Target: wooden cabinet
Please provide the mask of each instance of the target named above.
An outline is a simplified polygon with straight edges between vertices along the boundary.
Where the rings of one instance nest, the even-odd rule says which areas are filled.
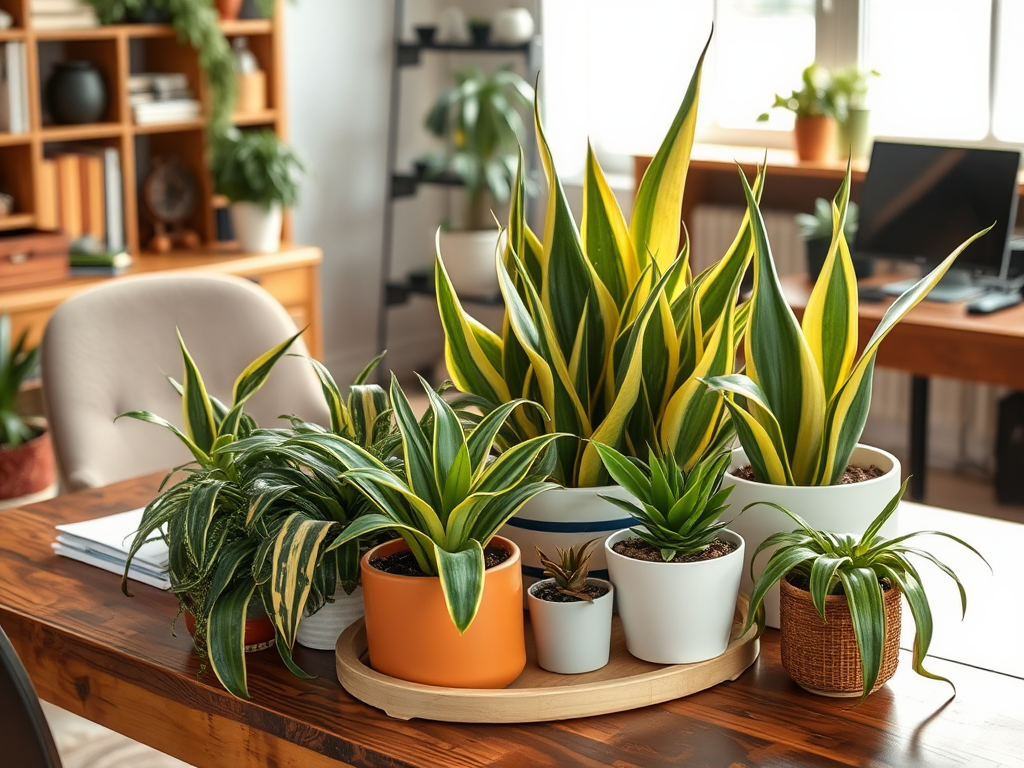
[[[146,254],[139,256],[125,275],[162,272],[196,271],[243,276],[259,284],[278,300],[294,319],[299,328],[308,327],[303,337],[312,356],[322,358],[322,332],[320,318],[318,271],[322,256],[320,248],[284,245],[279,253],[250,255],[219,249],[176,253],[163,256]],[[48,320],[57,305],[78,292],[102,280],[123,279],[119,277],[76,278],[35,288],[5,291],[0,290],[0,312],[9,312],[12,317],[13,334],[15,339],[25,327],[30,329],[32,342],[38,343]]]

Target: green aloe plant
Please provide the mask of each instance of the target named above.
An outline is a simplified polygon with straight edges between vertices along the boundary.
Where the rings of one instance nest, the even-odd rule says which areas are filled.
[[[542,404],[551,421],[532,410],[518,410],[510,425],[510,443],[558,430],[579,439],[558,441],[555,478],[567,486],[586,487],[606,484],[607,476],[592,441],[604,443],[644,458],[650,445],[673,453],[681,466],[688,468],[732,438],[721,394],[704,388],[699,379],[733,373],[736,347],[745,327],[747,308],[737,304],[740,281],[754,251],[747,214],[731,247],[720,261],[694,278],[688,264],[688,242],[680,234],[680,212],[695,127],[703,57],[702,53],[672,125],[639,186],[631,221],[627,223],[592,150],[587,152],[582,223],[578,229],[556,172],[535,102],[535,129],[548,187],[543,242],[526,224],[522,153],[510,205],[505,249],[496,256],[496,268],[506,309],[501,334],[494,333],[465,312],[451,284],[438,247],[435,269],[437,301],[446,339],[446,362],[455,385],[485,410],[523,397]],[[760,172],[753,185],[759,196],[763,177]]]
[[[844,231],[849,205],[850,167],[832,205],[832,239],[826,260],[810,296],[801,322],[797,320],[787,301],[774,266],[762,216],[758,210],[756,196],[741,174],[755,242],[754,283],[745,340],[746,373],[704,377],[710,389],[728,393],[726,402],[740,441],[758,481],[779,485],[832,485],[840,481],[867,421],[875,359],[880,344],[896,324],[928,294],[965,248],[989,229],[975,234],[891,304],[858,357],[858,299],[855,270]]]
[[[556,486],[544,479],[552,472],[545,450],[560,435],[543,434],[503,451],[495,460],[491,455],[497,433],[515,409],[527,402],[519,400],[502,405],[483,418],[467,435],[453,408],[423,381],[430,405],[428,417],[418,423],[401,387],[393,376],[390,388],[391,403],[402,438],[403,469],[399,472],[345,438],[326,435],[309,435],[295,441],[320,452],[326,465],[337,467],[372,503],[377,511],[360,516],[328,546],[333,548],[357,538],[385,530],[396,532],[405,540],[424,574],[438,576],[451,618],[460,632],[464,632],[475,618],[483,592],[485,572],[484,548],[503,524],[531,497]]]
[[[863,669],[863,699],[873,690],[882,663],[885,621],[882,580],[901,592],[910,608],[915,624],[912,667],[919,675],[953,684],[948,679],[927,671],[923,665],[933,635],[933,623],[929,600],[910,555],[930,562],[956,582],[960,596],[962,612],[966,612],[967,601],[965,589],[953,570],[927,551],[907,545],[910,540],[925,535],[941,536],[961,544],[989,564],[976,549],[957,537],[940,531],[921,531],[886,539],[878,535],[881,528],[896,510],[908,484],[909,478],[860,537],[813,529],[799,516],[776,504],[764,502],[789,516],[799,527],[796,531],[775,533],[758,546],[751,562],[751,577],[754,578],[754,562],[760,552],[776,546],[752,591],[749,612],[741,636],[755,623],[763,630],[763,610],[761,604],[769,588],[783,578],[795,579],[808,590],[817,612],[825,619],[825,596],[846,595]]]
[[[589,602],[593,602],[593,597],[585,591],[593,549],[599,540],[595,538],[566,549],[555,546],[557,559],[550,558],[537,548],[538,559],[543,567],[543,577],[553,579],[556,590],[561,594]]]
[[[722,487],[722,480],[729,463],[729,453],[724,453],[701,460],[688,473],[679,467],[673,455],[652,456],[649,467],[638,459],[627,457],[609,446],[597,443],[595,447],[613,479],[637,499],[639,504],[609,496],[601,497],[629,513],[641,525],[630,529],[634,534],[660,553],[666,563],[680,555],[693,554],[704,550],[718,538],[718,534],[728,523],[718,520],[725,509],[733,486]]]
[[[168,544],[170,583],[182,609],[194,616],[196,648],[207,655],[214,672],[226,689],[236,696],[248,698],[244,650],[244,625],[250,602],[272,605],[260,558],[261,540],[251,535],[246,523],[250,505],[245,489],[249,481],[248,466],[221,449],[251,434],[258,426],[244,411],[244,404],[260,389],[274,366],[300,334],[295,335],[258,357],[236,378],[230,407],[208,394],[204,381],[179,332],[178,338],[184,364],[183,383],[170,382],[181,395],[184,431],[149,411],[131,411],[118,416],[138,419],[169,429],[190,450],[195,462],[180,468],[185,475],[168,486],[177,469],[167,475],[157,497],[146,506],[138,530],[129,549],[121,590],[128,596],[128,570],[135,555],[145,542],[162,537]]]

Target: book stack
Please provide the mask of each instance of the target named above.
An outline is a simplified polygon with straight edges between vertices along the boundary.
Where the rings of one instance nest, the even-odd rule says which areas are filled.
[[[129,100],[134,122],[139,125],[185,121],[197,118],[201,115],[201,105],[191,92],[186,74],[181,73],[140,73],[128,77]]]
[[[58,525],[56,539],[50,546],[57,554],[89,564],[119,575],[124,573],[129,548],[141,522],[143,509],[133,510],[83,522]],[[168,574],[168,551],[166,543],[161,539],[145,543],[134,556],[129,573],[132,579],[164,590],[171,589]]]
[[[61,30],[91,28],[98,26],[98,19],[94,7],[82,0],[30,0],[29,9],[32,28],[36,30]]]
[[[127,270],[133,262],[132,258],[126,251],[114,252],[91,252],[83,251],[72,251],[69,255],[69,270],[71,276],[109,276],[121,274]]]
[[[39,193],[38,227],[46,229],[58,229],[65,233],[72,242],[88,235],[112,254],[125,250],[123,191],[119,149],[112,147],[82,146],[72,152],[62,152],[41,161],[38,181]]]
[[[29,94],[24,42],[10,41],[0,45],[0,132],[17,133],[25,133],[29,131],[29,111],[28,98]]]

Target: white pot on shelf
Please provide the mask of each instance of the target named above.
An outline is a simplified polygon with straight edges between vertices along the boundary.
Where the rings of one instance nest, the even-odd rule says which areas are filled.
[[[839,533],[861,534],[897,492],[901,484],[901,468],[898,459],[886,451],[859,444],[851,455],[850,464],[863,467],[876,466],[885,471],[884,475],[870,480],[844,485],[820,486],[783,486],[760,483],[736,477],[732,472],[749,464],[742,448],[733,449],[731,464],[723,479],[723,486],[734,486],[729,498],[729,508],[723,512],[722,519],[729,520],[729,527],[743,537],[747,543],[743,565],[741,591],[750,594],[753,584],[750,575],[750,562],[757,547],[772,534],[798,528],[793,520],[772,507],[760,505],[739,514],[749,504],[766,501],[775,503],[800,516],[814,528]],[[779,586],[774,585],[764,599],[767,627],[780,627],[779,604]],[[896,534],[899,513],[898,509],[882,528],[881,535],[890,537]],[[771,554],[771,549],[758,554],[755,573],[760,574]]]
[[[653,562],[631,558],[613,551],[614,544],[636,535],[628,528],[609,536],[605,543],[610,578],[617,592],[617,606],[625,637],[627,649],[633,656],[652,663],[673,664],[694,663],[717,657],[726,651],[731,636],[744,557],[744,539],[726,528],[719,532],[719,538],[737,546],[730,554],[707,560],[682,563]]]
[[[535,25],[533,17],[529,10],[521,7],[502,9],[495,14],[492,24],[493,26],[492,37],[495,42],[505,44],[516,45],[528,42],[533,36],[535,29]]]
[[[587,584],[605,586],[609,591],[591,601],[556,602],[539,599],[534,593],[543,585],[555,583],[553,579],[538,581],[527,590],[530,619],[538,663],[543,669],[560,674],[578,674],[602,668],[609,662],[614,589],[611,583],[603,579],[587,578]]]
[[[334,650],[339,636],[345,629],[364,615],[363,589],[358,585],[352,594],[346,594],[339,581],[336,587],[333,603],[327,603],[314,615],[304,615],[300,618],[297,629],[296,640],[301,646],[321,650]]]
[[[439,243],[441,258],[453,286],[460,298],[492,298],[498,296],[499,288],[495,263],[495,254],[498,243],[499,232],[495,230],[446,231],[441,229]]]
[[[277,252],[280,247],[283,212],[280,203],[273,203],[269,207],[258,203],[243,201],[237,201],[231,203],[230,212],[234,231],[242,251],[249,253],[268,253]]]

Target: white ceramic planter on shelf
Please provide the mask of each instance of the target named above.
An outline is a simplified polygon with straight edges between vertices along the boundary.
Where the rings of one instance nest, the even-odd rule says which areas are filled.
[[[549,557],[556,558],[556,547],[567,549],[595,538],[604,539],[613,532],[632,525],[636,522],[621,508],[601,498],[602,495],[636,501],[629,493],[618,485],[591,488],[559,488],[542,493],[528,501],[501,529],[501,535],[514,541],[521,549],[524,587],[544,578],[543,569],[536,551],[538,547]],[[594,548],[590,564],[590,574],[596,578],[608,579],[607,563],[603,547],[598,544]]]
[[[351,595],[346,594],[339,582],[335,590],[334,603],[327,603],[314,615],[303,615],[299,621],[295,640],[304,647],[322,650],[334,650],[338,638],[345,629],[364,615],[363,591],[361,586],[357,587]]]
[[[277,252],[280,247],[282,222],[282,209],[279,203],[275,203],[268,207],[257,203],[247,202],[233,202],[230,207],[233,229],[242,251],[248,253],[268,253]]]
[[[535,596],[534,592],[543,585],[553,583],[552,578],[537,582],[527,591],[531,625],[535,644],[537,662],[542,669],[561,674],[578,674],[602,668],[609,662],[614,587],[607,580],[587,578],[587,583],[605,586],[609,592],[591,601],[565,602],[546,601]]]
[[[605,547],[611,580],[617,592],[617,604],[628,651],[637,658],[657,664],[676,664],[693,663],[717,657],[726,651],[732,631],[744,554],[744,540],[728,529],[719,532],[719,538],[737,545],[731,553],[714,559],[687,563],[652,562],[629,558],[614,551],[613,545],[635,535],[629,530],[618,531],[606,540]]]
[[[886,472],[883,476],[853,484],[826,486],[782,486],[760,483],[736,477],[732,472],[749,464],[742,448],[734,449],[730,467],[723,478],[723,485],[733,485],[728,508],[721,517],[748,542],[743,565],[741,592],[750,593],[753,585],[750,575],[750,562],[754,552],[765,539],[776,532],[796,530],[797,526],[789,517],[773,508],[761,505],[740,513],[748,504],[766,501],[775,503],[800,516],[814,528],[834,532],[861,534],[897,492],[901,484],[901,468],[898,460],[886,451],[858,444],[851,457],[850,464],[864,467],[877,466]],[[767,626],[779,628],[779,587],[774,585],[764,599]],[[882,528],[881,535],[890,537],[896,534],[899,513],[898,509]],[[760,575],[772,551],[767,550],[757,556],[755,574]]]
[[[493,297],[498,295],[499,289],[495,264],[495,255],[499,234],[497,229],[476,231],[440,231],[439,245],[441,257],[456,293],[461,297]]]

